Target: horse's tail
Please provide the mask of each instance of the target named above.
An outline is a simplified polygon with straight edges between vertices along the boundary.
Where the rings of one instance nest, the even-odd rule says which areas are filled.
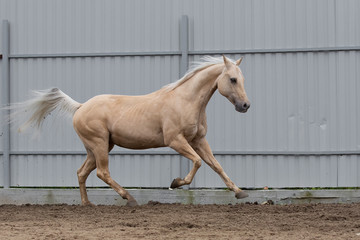
[[[57,88],[50,89],[37,91],[32,91],[34,97],[31,99],[21,103],[15,104],[10,107],[10,110],[15,110],[10,116],[10,121],[12,121],[20,115],[25,115],[27,118],[26,122],[21,125],[18,130],[20,132],[24,131],[30,126],[40,129],[46,117],[52,112],[56,110],[57,114],[70,117],[72,118],[76,111],[81,107],[81,103],[77,102]]]

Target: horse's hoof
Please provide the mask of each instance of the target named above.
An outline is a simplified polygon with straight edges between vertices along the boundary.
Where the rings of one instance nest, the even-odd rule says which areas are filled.
[[[180,180],[181,181],[183,180],[181,178],[177,178],[173,180],[170,187],[172,189],[177,188],[181,186],[180,184]]]
[[[236,193],[235,196],[237,199],[240,199],[248,197],[249,195],[243,191],[240,191]]]
[[[82,206],[89,206],[93,207],[96,206],[96,205],[88,201],[89,202],[86,202],[82,203]]]
[[[134,199],[132,200],[128,200],[126,206],[131,207],[138,206],[138,204],[136,200]]]

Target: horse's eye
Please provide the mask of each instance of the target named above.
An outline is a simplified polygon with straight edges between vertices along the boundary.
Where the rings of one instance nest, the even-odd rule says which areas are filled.
[[[231,83],[235,84],[237,82],[237,78],[230,78]]]

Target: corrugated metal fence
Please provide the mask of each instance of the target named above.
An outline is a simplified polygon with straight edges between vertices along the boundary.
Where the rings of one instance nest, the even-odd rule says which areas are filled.
[[[0,19],[5,19],[1,41],[3,48],[1,53],[5,56],[4,26],[9,25],[9,50],[10,102],[17,102],[26,100],[30,89],[44,89],[56,86],[78,101],[83,102],[95,95],[106,93],[135,95],[148,93],[178,79],[184,72],[189,61],[196,60],[205,55],[227,54],[231,58],[246,57],[241,66],[246,80],[246,87],[252,106],[248,113],[242,114],[235,112],[232,105],[219,94],[215,94],[208,107],[208,139],[218,159],[230,177],[241,187],[360,187],[360,129],[358,125],[360,118],[360,85],[359,81],[360,47],[360,1],[318,1],[283,0],[229,1],[222,0],[204,1],[144,1],[0,1]],[[85,159],[85,152],[69,121],[60,121],[46,126],[40,138],[34,140],[30,134],[18,134],[15,128],[10,130],[10,142],[8,151],[5,130],[1,136],[2,156],[0,162],[0,185],[21,186],[77,186],[76,170]],[[189,163],[169,149],[134,151],[117,148],[110,157],[110,171],[115,180],[126,187],[168,187],[173,178],[184,175]],[[225,187],[219,177],[203,164],[190,187]],[[6,104],[6,74],[5,57],[0,61],[2,104]],[[93,173],[89,178],[87,186],[105,186]],[[8,167],[10,172],[10,180],[4,180]],[[4,160],[8,152],[10,161]]]

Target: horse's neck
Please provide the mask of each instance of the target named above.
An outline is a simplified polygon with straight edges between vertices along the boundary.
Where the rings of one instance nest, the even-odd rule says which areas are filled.
[[[210,99],[216,90],[217,89],[217,85],[216,81],[217,77],[222,73],[223,67],[220,63],[209,67],[197,73],[187,81],[177,88],[177,90],[182,91],[181,95],[185,97],[186,100],[191,102],[192,104],[197,105],[201,108],[205,108]]]

